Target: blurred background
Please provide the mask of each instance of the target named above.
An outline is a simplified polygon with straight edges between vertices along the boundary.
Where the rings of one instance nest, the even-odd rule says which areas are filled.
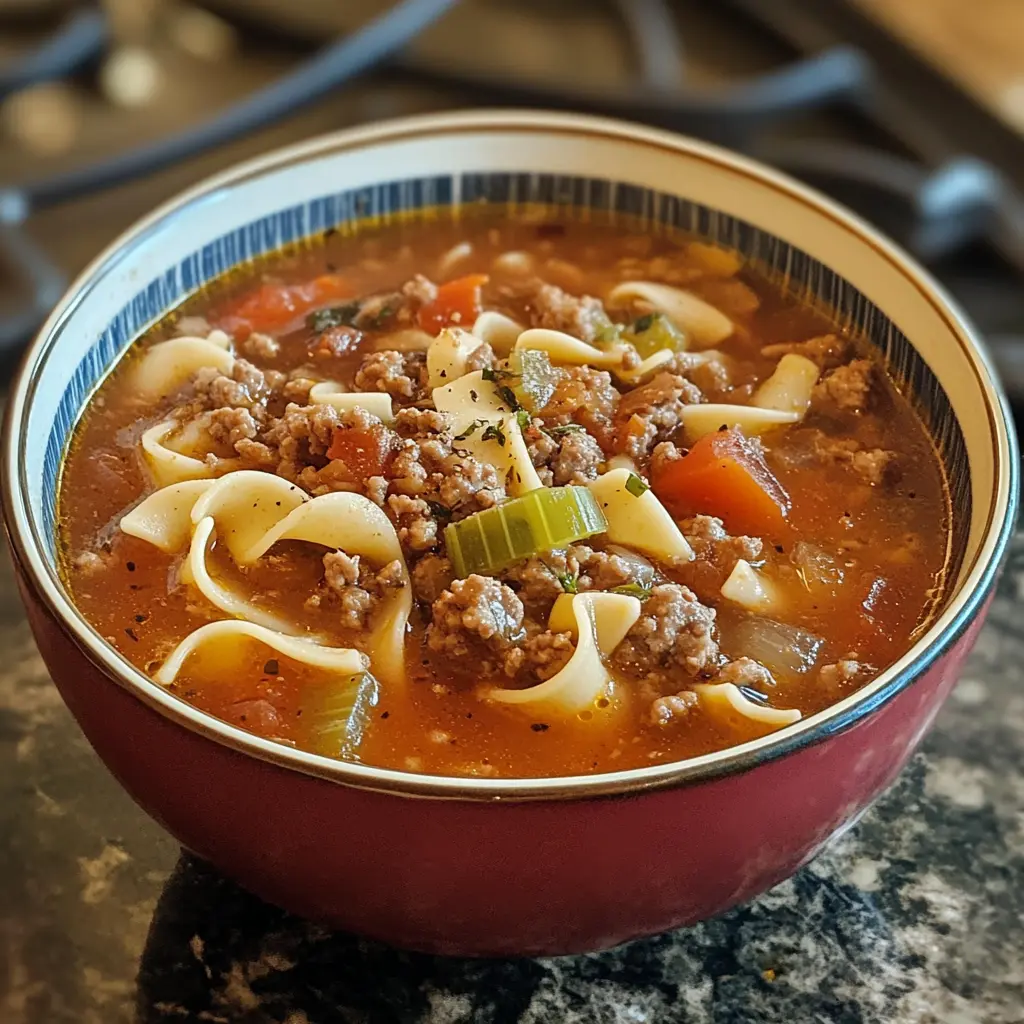
[[[393,0],[0,0],[0,364],[6,370],[72,275],[115,235],[158,202],[199,178],[253,153],[332,129],[422,111],[502,104],[584,110],[641,121],[720,142],[776,165],[847,203],[895,237],[933,270],[983,329],[1015,402],[1024,403],[1024,6],[1019,0]]]

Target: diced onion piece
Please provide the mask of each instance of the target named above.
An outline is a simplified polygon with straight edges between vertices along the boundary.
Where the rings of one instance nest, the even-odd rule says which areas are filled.
[[[739,428],[747,437],[760,435],[772,430],[798,422],[802,414],[752,406],[718,403],[701,403],[685,406],[681,411],[685,441],[690,443],[707,434],[713,433],[723,428]]]
[[[342,413],[357,409],[362,409],[386,423],[391,422],[394,417],[391,396],[384,392],[345,392],[341,385],[332,381],[325,381],[316,384],[310,389],[309,396],[311,404],[328,405]]]
[[[539,412],[548,402],[554,393],[561,373],[554,368],[547,353],[543,351],[526,349],[512,352],[509,361],[509,370],[516,375],[509,383],[519,404],[531,414]]]
[[[629,384],[637,384],[645,380],[674,360],[677,353],[670,349],[663,349],[650,355],[639,364],[631,369],[619,368],[614,370],[615,375],[623,382]]]
[[[210,478],[214,474],[205,461],[181,453],[168,446],[165,442],[180,426],[175,420],[168,420],[157,424],[145,431],[141,437],[141,446],[144,458],[156,484],[161,487],[187,480]]]
[[[426,363],[428,374],[428,383],[431,388],[441,387],[464,376],[467,372],[467,362],[470,356],[482,343],[480,339],[468,331],[455,327],[446,327],[439,332],[427,350]]]
[[[621,308],[640,302],[665,315],[685,334],[692,345],[703,348],[714,346],[732,335],[734,330],[733,322],[718,309],[689,292],[667,285],[643,281],[627,281],[615,287],[608,295],[608,305]]]
[[[192,530],[191,512],[196,501],[214,482],[210,480],[189,480],[163,487],[147,497],[121,519],[119,525],[122,532],[146,541],[167,553],[174,553],[182,550],[188,546]]]
[[[365,670],[367,663],[365,655],[355,649],[329,647],[308,639],[283,634],[251,622],[234,620],[224,620],[206,624],[190,633],[176,648],[154,675],[155,681],[166,686],[174,681],[187,659],[200,648],[208,644],[221,643],[229,654],[236,651],[240,640],[247,639],[254,640],[293,660],[317,669],[346,676],[352,676]]]
[[[596,719],[600,710],[606,714],[611,702],[599,709],[600,702],[609,694],[613,681],[603,661],[597,639],[594,606],[594,593],[571,596],[573,613],[576,621],[577,642],[575,650],[567,664],[554,676],[542,683],[523,689],[488,688],[483,691],[483,697],[504,703],[524,706],[528,710],[545,707],[565,716],[593,710]]]
[[[763,575],[759,573],[744,559],[738,559],[731,573],[721,588],[722,596],[754,612],[765,611],[772,607],[776,600],[775,588]]]
[[[753,406],[803,415],[810,404],[812,393],[820,372],[817,364],[804,356],[790,353],[783,356],[770,377],[761,384],[751,400]]]
[[[822,638],[806,630],[759,616],[750,616],[723,631],[722,647],[734,656],[746,655],[762,664],[777,676],[801,674],[813,666],[824,642]]]
[[[145,398],[154,399],[172,394],[198,370],[205,367],[213,368],[223,374],[230,374],[234,365],[234,356],[226,347],[231,341],[223,331],[215,331],[208,338],[180,337],[156,344],[146,350],[134,371],[132,384],[134,393]]]
[[[765,706],[746,698],[738,687],[732,683],[720,683],[718,684],[699,684],[692,686],[702,702],[709,710],[727,720],[745,719],[776,728],[781,728],[794,723],[803,717],[798,709],[778,709]]]
[[[603,655],[611,655],[641,615],[641,602],[637,597],[605,592],[594,592],[587,595],[592,607],[598,647]],[[549,615],[548,629],[554,632],[567,632],[572,634],[574,639],[578,638],[577,618],[573,603],[576,595],[564,594],[556,599]]]
[[[500,356],[505,356],[511,351],[523,329],[521,325],[509,317],[495,311],[484,311],[477,318],[472,328],[472,333],[483,341],[490,345],[493,351]]]
[[[642,490],[645,486],[636,475],[623,467],[605,473],[587,485],[597,502],[607,522],[607,535],[612,542],[625,545],[663,562],[690,561],[694,556],[690,545],[669,513],[650,489]],[[634,486],[638,480],[641,486]]]
[[[371,673],[365,672],[344,679],[324,681],[304,699],[303,722],[310,738],[309,745],[313,752],[330,757],[345,759],[353,757],[358,749],[369,717],[370,709],[377,704],[379,687]]]
[[[805,541],[798,541],[793,547],[790,558],[805,586],[809,590],[815,587],[833,588],[843,582],[844,572],[837,559],[821,547]]]
[[[475,573],[492,574],[518,560],[581,540],[604,531],[607,524],[596,500],[585,487],[568,486],[539,489],[448,525],[445,531],[446,546],[458,577],[463,578]]]
[[[624,353],[628,350],[621,344],[611,344],[606,347],[598,348],[566,333],[544,328],[534,328],[521,332],[513,348],[518,351],[529,350],[545,351],[554,364],[588,365],[600,368],[612,369],[622,366]]]
[[[686,337],[673,321],[660,312],[647,314],[637,318],[624,332],[624,338],[633,344],[639,355],[646,358],[663,349],[667,349],[673,352],[681,352],[687,349]]]

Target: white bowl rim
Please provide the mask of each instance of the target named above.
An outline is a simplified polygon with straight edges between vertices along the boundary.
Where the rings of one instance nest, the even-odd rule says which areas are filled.
[[[973,327],[940,285],[901,250],[862,219],[816,191],[757,162],[711,144],[674,133],[606,118],[527,110],[483,109],[400,118],[336,132],[277,149],[229,168],[176,195],[123,232],[85,268],[58,303],[25,354],[5,413],[3,510],[9,545],[34,591],[82,653],[110,679],[164,717],[219,744],[277,766],[346,786],[410,797],[483,801],[566,800],[620,795],[692,783],[747,771],[849,729],[908,687],[957,642],[982,610],[1004,560],[1016,516],[1019,481],[1017,441],[1005,395]],[[159,686],[110,647],[76,609],[44,558],[28,507],[20,450],[27,410],[49,355],[57,327],[73,315],[78,299],[109,263],[129,255],[131,246],[177,211],[213,193],[269,171],[334,153],[407,137],[430,135],[442,143],[445,133],[518,129],[604,137],[686,154],[749,176],[789,196],[859,236],[912,283],[942,316],[973,367],[986,402],[995,452],[994,495],[983,537],[972,566],[938,618],[907,652],[869,683],[837,703],[778,732],[705,755],[646,767],[591,775],[538,778],[492,778],[428,775],[331,759],[258,737],[201,711]]]

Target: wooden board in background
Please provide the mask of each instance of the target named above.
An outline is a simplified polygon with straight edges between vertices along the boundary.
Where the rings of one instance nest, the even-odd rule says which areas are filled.
[[[851,5],[886,29],[971,94],[995,115],[1024,133],[1024,0],[847,0]]]

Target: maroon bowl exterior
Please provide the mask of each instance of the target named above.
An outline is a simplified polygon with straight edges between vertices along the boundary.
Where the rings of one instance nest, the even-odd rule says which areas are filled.
[[[33,631],[51,675],[93,747],[136,802],[187,847],[263,898],[300,915],[403,947],[453,955],[552,955],[592,950],[702,920],[757,895],[794,872],[863,811],[897,775],[934,719],[976,637],[983,616],[912,684],[846,730],[740,773],[622,796],[508,802],[418,798],[354,788],[267,763],[165,718],[93,665],[18,571]]]

